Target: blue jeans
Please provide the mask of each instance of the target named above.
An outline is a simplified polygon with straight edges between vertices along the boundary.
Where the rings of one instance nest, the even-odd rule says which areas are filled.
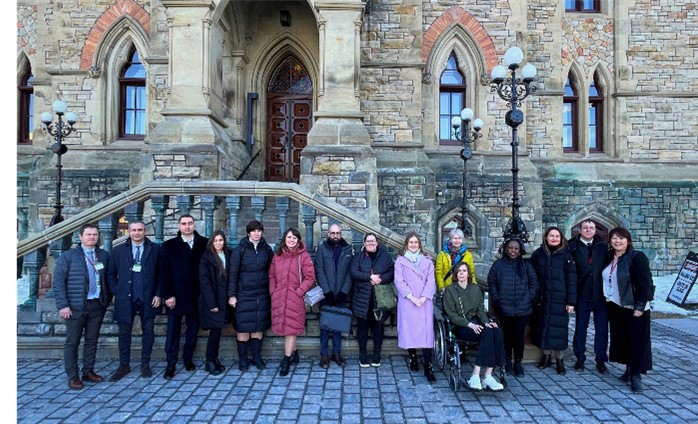
[[[607,353],[608,347],[608,314],[605,303],[595,304],[590,300],[580,300],[576,306],[575,332],[573,339],[573,351],[575,356],[578,360],[585,361],[586,357],[585,353],[586,345],[587,330],[592,312],[594,316],[594,352],[596,361],[608,362],[608,357]]]
[[[333,353],[338,355],[341,351],[341,332],[332,331],[324,329],[321,329],[320,331],[321,351],[320,352],[321,356],[329,356],[329,341],[330,333],[332,336]]]

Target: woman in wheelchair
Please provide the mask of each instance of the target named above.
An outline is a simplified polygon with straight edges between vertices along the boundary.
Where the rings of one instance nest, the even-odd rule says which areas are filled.
[[[443,299],[443,308],[449,319],[454,325],[451,331],[457,339],[470,342],[479,341],[473,372],[468,382],[469,387],[474,390],[480,390],[485,389],[495,391],[502,391],[504,386],[491,375],[495,366],[500,367],[505,364],[505,356],[502,330],[487,315],[484,308],[484,297],[479,287],[468,282],[472,273],[470,267],[467,263],[461,263],[456,268],[455,277],[456,283],[445,288]],[[479,377],[483,366],[485,369],[484,378]]]

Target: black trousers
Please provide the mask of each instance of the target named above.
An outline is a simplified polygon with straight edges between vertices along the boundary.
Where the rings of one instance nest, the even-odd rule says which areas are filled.
[[[632,375],[643,374],[652,369],[652,360],[650,330],[650,311],[644,311],[641,317],[634,317],[632,309],[625,308],[608,301],[607,305],[610,327],[610,352],[609,357],[610,361],[628,365]]]
[[[154,343],[154,315],[148,318],[144,318],[144,310],[145,306],[142,301],[138,300],[132,304],[131,313],[131,323],[119,323],[119,336],[118,340],[119,352],[119,359],[120,365],[130,365],[130,351],[132,343],[132,335],[133,323],[136,315],[140,315],[142,334],[141,341],[142,345],[141,356],[141,364],[149,364]]]
[[[82,374],[93,371],[96,357],[99,334],[106,309],[97,298],[92,300],[85,300],[84,310],[78,317],[65,320],[66,324],[66,340],[64,346],[64,366],[68,379],[76,378],[79,376],[78,363],[78,351],[81,338],[84,333],[83,360]]]
[[[384,325],[378,322],[373,314],[372,310],[369,310],[367,320],[357,316],[357,339],[359,346],[360,353],[367,353],[367,346],[369,327],[372,331],[373,339],[373,352],[380,354],[384,337]]]
[[[475,361],[475,365],[487,368],[498,366],[503,366],[505,362],[504,337],[502,330],[499,328],[490,328],[485,326],[480,334],[476,334],[470,327],[464,327],[454,326],[452,330],[457,339],[474,342],[479,342],[478,348]]]
[[[191,361],[196,348],[197,339],[199,328],[199,320],[197,315],[195,313],[182,315],[168,315],[165,347],[167,364],[172,365],[177,363],[182,329],[182,319],[184,318],[186,327],[184,348],[183,349],[183,358],[185,362]]]
[[[207,339],[206,354],[206,362],[213,362],[219,357],[219,352],[222,329],[218,328],[213,328],[209,330],[209,334]]]
[[[504,339],[505,354],[507,358],[512,358],[512,349],[513,351],[513,357],[515,360],[519,360],[523,359],[524,345],[524,337],[525,329],[529,321],[530,315],[523,316],[501,316],[499,317]]]

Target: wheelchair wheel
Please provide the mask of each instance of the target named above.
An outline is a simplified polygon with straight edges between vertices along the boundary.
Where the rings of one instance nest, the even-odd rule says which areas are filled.
[[[461,368],[460,353],[460,349],[457,343],[453,343],[447,353],[449,359],[448,361],[450,366],[448,379],[449,385],[454,392],[457,392],[461,387]]]
[[[433,362],[439,369],[443,371],[446,364],[447,358],[447,348],[446,339],[447,335],[446,333],[444,321],[434,319],[434,345]]]

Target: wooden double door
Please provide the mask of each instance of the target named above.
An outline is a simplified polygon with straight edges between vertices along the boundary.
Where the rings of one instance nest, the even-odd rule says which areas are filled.
[[[281,96],[268,96],[267,101],[267,131],[265,180],[269,181],[298,182],[300,175],[300,160],[301,152],[307,144],[307,136],[312,124],[312,97],[307,95],[283,95]]]

